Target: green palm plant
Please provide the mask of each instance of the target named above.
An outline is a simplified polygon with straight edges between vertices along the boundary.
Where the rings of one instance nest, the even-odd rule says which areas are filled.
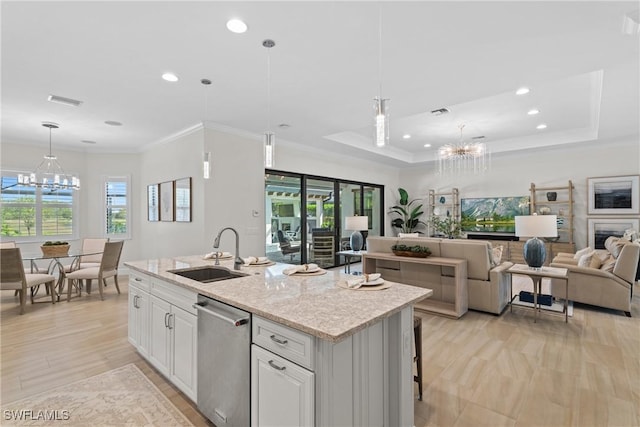
[[[422,225],[426,226],[426,223],[419,219],[423,212],[423,204],[415,204],[419,203],[417,199],[409,200],[408,192],[404,188],[399,188],[398,190],[400,198],[396,205],[394,205],[391,209],[389,213],[400,215],[398,218],[393,219],[391,223],[393,227],[400,229],[400,232],[406,233],[417,232],[416,228]]]

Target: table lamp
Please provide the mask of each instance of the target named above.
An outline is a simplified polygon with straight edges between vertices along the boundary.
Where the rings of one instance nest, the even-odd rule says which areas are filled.
[[[368,216],[352,216],[350,217],[345,217],[345,230],[353,231],[350,237],[350,246],[353,251],[359,251],[362,249],[364,241],[363,237],[360,231],[364,230],[368,230]]]
[[[544,263],[546,256],[546,251],[544,243],[538,237],[557,237],[557,215],[534,215],[528,216],[515,216],[515,234],[519,237],[531,237],[524,245],[524,258],[528,266],[532,268],[540,268]]]

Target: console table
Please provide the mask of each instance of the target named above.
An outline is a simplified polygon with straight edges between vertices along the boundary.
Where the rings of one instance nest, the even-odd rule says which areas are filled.
[[[436,314],[454,318],[459,318],[468,311],[467,268],[467,260],[454,258],[432,257],[423,258],[398,256],[391,253],[381,252],[368,252],[362,256],[362,263],[363,273],[380,273],[384,279],[424,288],[433,289],[432,297],[415,304],[415,308]]]

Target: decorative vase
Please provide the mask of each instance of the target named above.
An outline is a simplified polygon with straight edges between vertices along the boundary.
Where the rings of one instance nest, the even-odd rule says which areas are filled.
[[[556,201],[557,197],[557,192],[547,192],[546,194],[548,202],[549,201]]]

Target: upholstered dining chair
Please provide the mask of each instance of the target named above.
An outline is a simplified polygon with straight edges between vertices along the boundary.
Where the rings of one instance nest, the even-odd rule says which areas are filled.
[[[55,304],[55,295],[54,288],[56,277],[46,274],[37,274],[25,273],[21,253],[19,248],[5,248],[0,250],[0,290],[13,290],[18,292],[20,303],[20,314],[24,314],[26,302],[26,293],[28,289],[31,290],[31,302],[33,303],[34,288],[40,285],[45,285],[50,296],[51,294],[52,303]]]
[[[71,297],[72,288],[76,286],[81,296],[81,287],[79,281],[87,280],[87,293],[91,294],[91,281],[95,279],[97,280],[101,300],[104,300],[103,287],[106,286],[106,279],[113,277],[118,294],[120,293],[117,275],[118,275],[118,266],[124,241],[118,241],[114,242],[105,242],[101,261],[99,267],[82,268],[66,274],[67,288],[67,301],[70,301]]]
[[[15,241],[4,241],[0,242],[0,249],[16,248],[16,244]]]
[[[80,256],[79,259],[75,259],[71,264],[65,264],[64,267],[66,273],[82,268],[86,268],[99,267],[102,257],[102,253],[97,254]],[[82,242],[82,252],[96,252],[104,250],[104,244],[108,242],[109,238],[84,238]]]

